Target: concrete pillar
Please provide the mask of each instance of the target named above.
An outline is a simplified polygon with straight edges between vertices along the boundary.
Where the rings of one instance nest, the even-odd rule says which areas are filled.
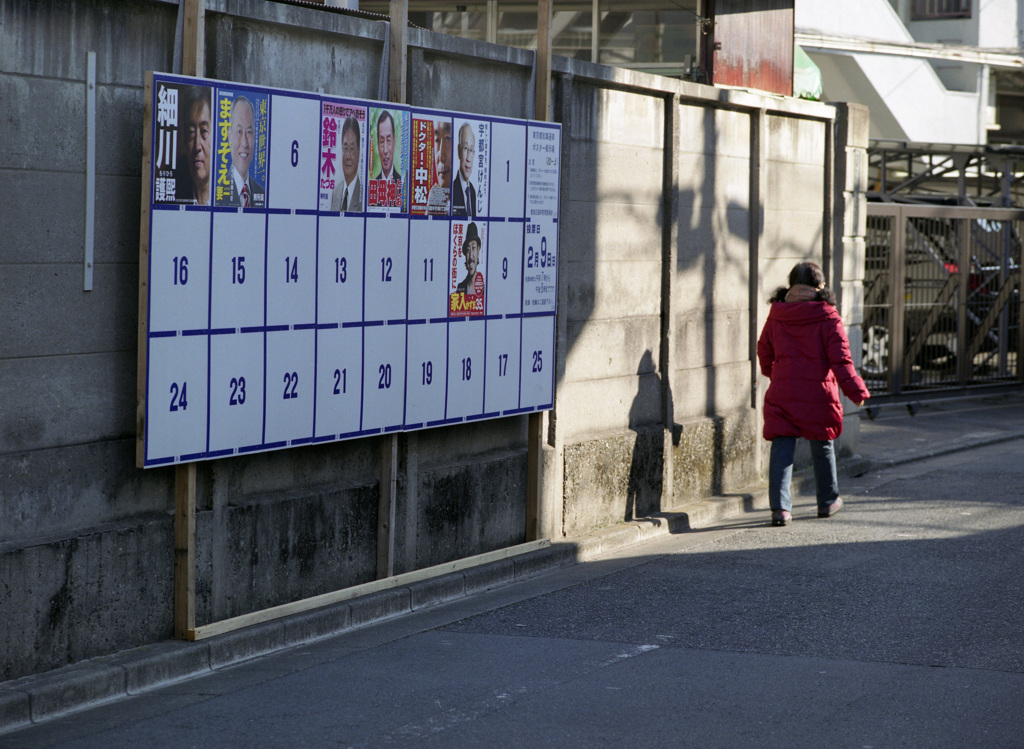
[[[837,110],[835,129],[835,204],[833,234],[832,283],[838,297],[840,310],[850,341],[851,351],[855,364],[860,364],[862,352],[863,290],[866,249],[868,154],[870,116],[868,108],[860,104],[840,103],[835,105]],[[858,451],[860,418],[858,409],[844,399],[846,414],[844,418],[844,430],[839,442],[840,455],[852,455]]]

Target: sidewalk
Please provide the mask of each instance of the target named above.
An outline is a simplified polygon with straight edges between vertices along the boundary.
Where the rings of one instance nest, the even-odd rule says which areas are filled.
[[[711,498],[663,515],[613,527],[532,552],[410,584],[313,611],[196,642],[167,641],[83,662],[50,672],[0,684],[0,734],[76,710],[133,695],[283,649],[459,599],[547,572],[555,568],[593,559],[636,543],[695,528],[704,528],[755,510],[759,520],[767,506],[767,489],[755,488],[748,493]],[[840,469],[846,476],[859,476],[897,465],[958,452],[995,443],[1024,438],[1024,392],[959,400],[922,402],[914,408],[883,405],[861,423],[860,454],[840,461]]]

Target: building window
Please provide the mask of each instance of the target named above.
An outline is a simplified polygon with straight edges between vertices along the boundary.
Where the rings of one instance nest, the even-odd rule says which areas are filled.
[[[956,18],[971,18],[971,0],[913,0],[911,15],[911,20],[922,20]]]

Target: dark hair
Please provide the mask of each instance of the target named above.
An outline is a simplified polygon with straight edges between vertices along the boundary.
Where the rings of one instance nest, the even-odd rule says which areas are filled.
[[[343,138],[347,131],[353,131],[358,147],[360,144],[360,130],[358,122],[355,117],[349,116],[343,122],[341,134]]]
[[[382,110],[381,114],[378,117],[377,124],[378,138],[379,136],[379,129],[381,124],[385,119],[391,122],[391,127],[394,134],[395,128],[394,121],[392,115],[386,110]]]
[[[790,289],[796,285],[805,285],[817,290],[814,300],[826,302],[835,308],[836,298],[834,292],[826,286],[822,288],[818,288],[826,283],[824,274],[820,266],[810,261],[806,261],[796,264],[790,272],[788,277],[789,287],[778,287],[772,295],[768,302],[784,301]]]

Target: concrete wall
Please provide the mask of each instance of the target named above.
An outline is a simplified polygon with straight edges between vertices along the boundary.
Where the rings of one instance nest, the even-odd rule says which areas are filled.
[[[172,635],[174,471],[134,468],[139,218],[145,70],[173,71],[178,4],[153,0],[75,2],[0,0],[0,144],[0,314],[6,322],[0,350],[0,679],[12,678]],[[564,124],[556,406],[544,419],[545,534],[557,539],[745,485],[760,476],[758,384],[751,362],[751,339],[768,311],[764,301],[795,258],[824,256],[829,133],[836,111],[824,105],[726,91],[556,58],[553,116]],[[368,439],[202,463],[198,466],[196,586],[199,624],[365,582],[374,578],[382,440]],[[400,435],[394,569],[399,573],[519,543],[526,538],[527,416]],[[269,86],[381,99],[384,24],[317,10],[252,0],[207,0],[206,76]],[[532,116],[533,53],[410,30],[409,103],[514,117]],[[98,103],[96,264],[93,291],[83,291],[86,52],[97,52]]]

